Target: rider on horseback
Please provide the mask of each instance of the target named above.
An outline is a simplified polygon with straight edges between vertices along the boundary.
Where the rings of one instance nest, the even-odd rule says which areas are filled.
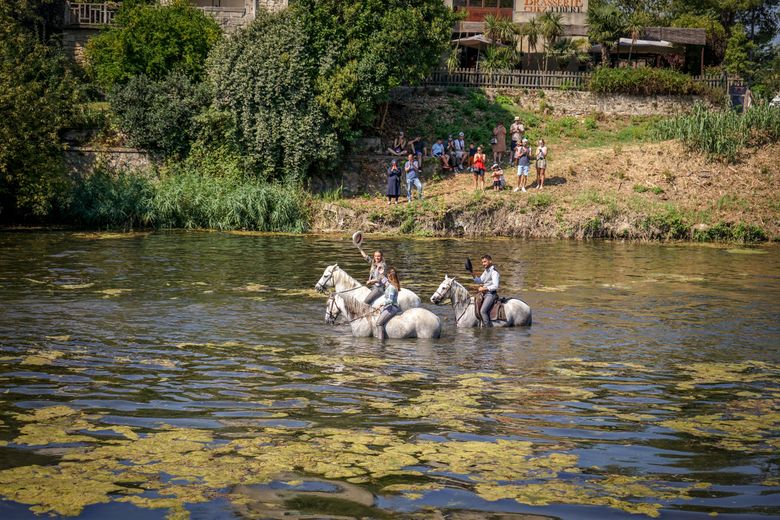
[[[401,311],[398,305],[398,294],[401,289],[399,278],[394,268],[390,268],[387,273],[387,284],[384,293],[384,302],[379,316],[375,322],[375,329],[374,333],[375,337],[381,340],[385,338],[385,333],[384,326],[390,319]]]
[[[498,297],[497,293],[499,286],[500,275],[493,264],[491,255],[484,254],[481,258],[481,262],[485,270],[480,277],[474,277],[475,282],[481,284],[477,290],[485,295],[480,310],[482,321],[485,327],[493,327],[490,317],[490,310]],[[473,271],[471,273],[473,277]]]
[[[387,279],[385,275],[387,268],[386,264],[384,260],[382,251],[378,250],[374,252],[372,258],[368,255],[360,248],[360,253],[367,262],[371,264],[371,268],[368,280],[365,285],[371,287],[371,291],[365,298],[364,303],[371,304],[381,295],[385,292],[385,288],[387,284]]]

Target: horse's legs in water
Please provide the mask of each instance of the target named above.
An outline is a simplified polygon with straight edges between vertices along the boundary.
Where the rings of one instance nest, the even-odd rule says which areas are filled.
[[[383,308],[379,316],[375,322],[374,336],[381,340],[385,339],[385,334],[384,325],[394,316],[400,311],[400,307],[393,305],[388,305]]]

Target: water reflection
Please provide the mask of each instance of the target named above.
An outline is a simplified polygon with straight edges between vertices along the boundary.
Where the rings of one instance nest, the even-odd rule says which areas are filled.
[[[463,258],[489,252],[501,269],[503,295],[519,295],[533,307],[534,325],[529,329],[455,330],[451,308],[426,306],[441,316],[445,329],[441,340],[385,341],[350,337],[346,326],[329,327],[323,323],[325,299],[311,290],[326,265],[336,263],[360,279],[368,269],[347,238],[210,233],[141,234],[106,238],[68,233],[0,233],[0,439],[1,479],[4,517],[23,517],[27,510],[77,514],[159,507],[173,515],[273,517],[257,505],[272,495],[275,514],[298,509],[330,511],[340,499],[366,507],[425,515],[423,508],[518,512],[598,519],[625,512],[701,516],[714,512],[754,515],[780,515],[776,499],[780,486],[777,460],[780,384],[776,303],[780,294],[780,249],[766,246],[762,255],[741,255],[722,247],[605,243],[372,239],[365,246],[382,250],[403,275],[404,284],[427,300],[446,274],[461,277]],[[37,500],[18,484],[40,482],[44,477],[57,484]],[[313,492],[335,485],[327,505]],[[90,485],[96,494],[76,498],[82,487]],[[28,468],[50,464],[37,475]],[[156,517],[157,509],[134,510]]]

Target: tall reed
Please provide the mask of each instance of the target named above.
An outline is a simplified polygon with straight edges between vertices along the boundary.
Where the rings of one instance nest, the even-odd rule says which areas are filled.
[[[678,138],[691,148],[705,153],[711,157],[723,159],[729,162],[737,162],[746,148],[776,142],[780,139],[780,109],[764,105],[752,107],[741,114],[731,110],[711,110],[697,102],[690,114],[658,123],[656,130],[659,137],[663,139]]]
[[[91,228],[129,229],[136,227],[271,231],[290,232],[302,232],[308,228],[307,198],[302,188],[294,184],[271,183],[251,177],[229,176],[224,177],[205,175],[189,170],[168,174],[157,180],[131,172],[111,172],[103,169],[75,182],[69,198],[64,204],[63,218],[78,225]]]

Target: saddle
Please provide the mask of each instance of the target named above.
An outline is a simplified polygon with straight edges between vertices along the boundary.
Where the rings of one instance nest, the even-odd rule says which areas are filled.
[[[492,321],[506,321],[506,316],[504,306],[508,299],[506,298],[496,298],[493,305],[490,310],[489,314]],[[475,315],[478,321],[482,323],[482,317],[480,311],[484,297],[484,293],[479,292],[475,297],[475,303],[474,307],[475,311]]]

